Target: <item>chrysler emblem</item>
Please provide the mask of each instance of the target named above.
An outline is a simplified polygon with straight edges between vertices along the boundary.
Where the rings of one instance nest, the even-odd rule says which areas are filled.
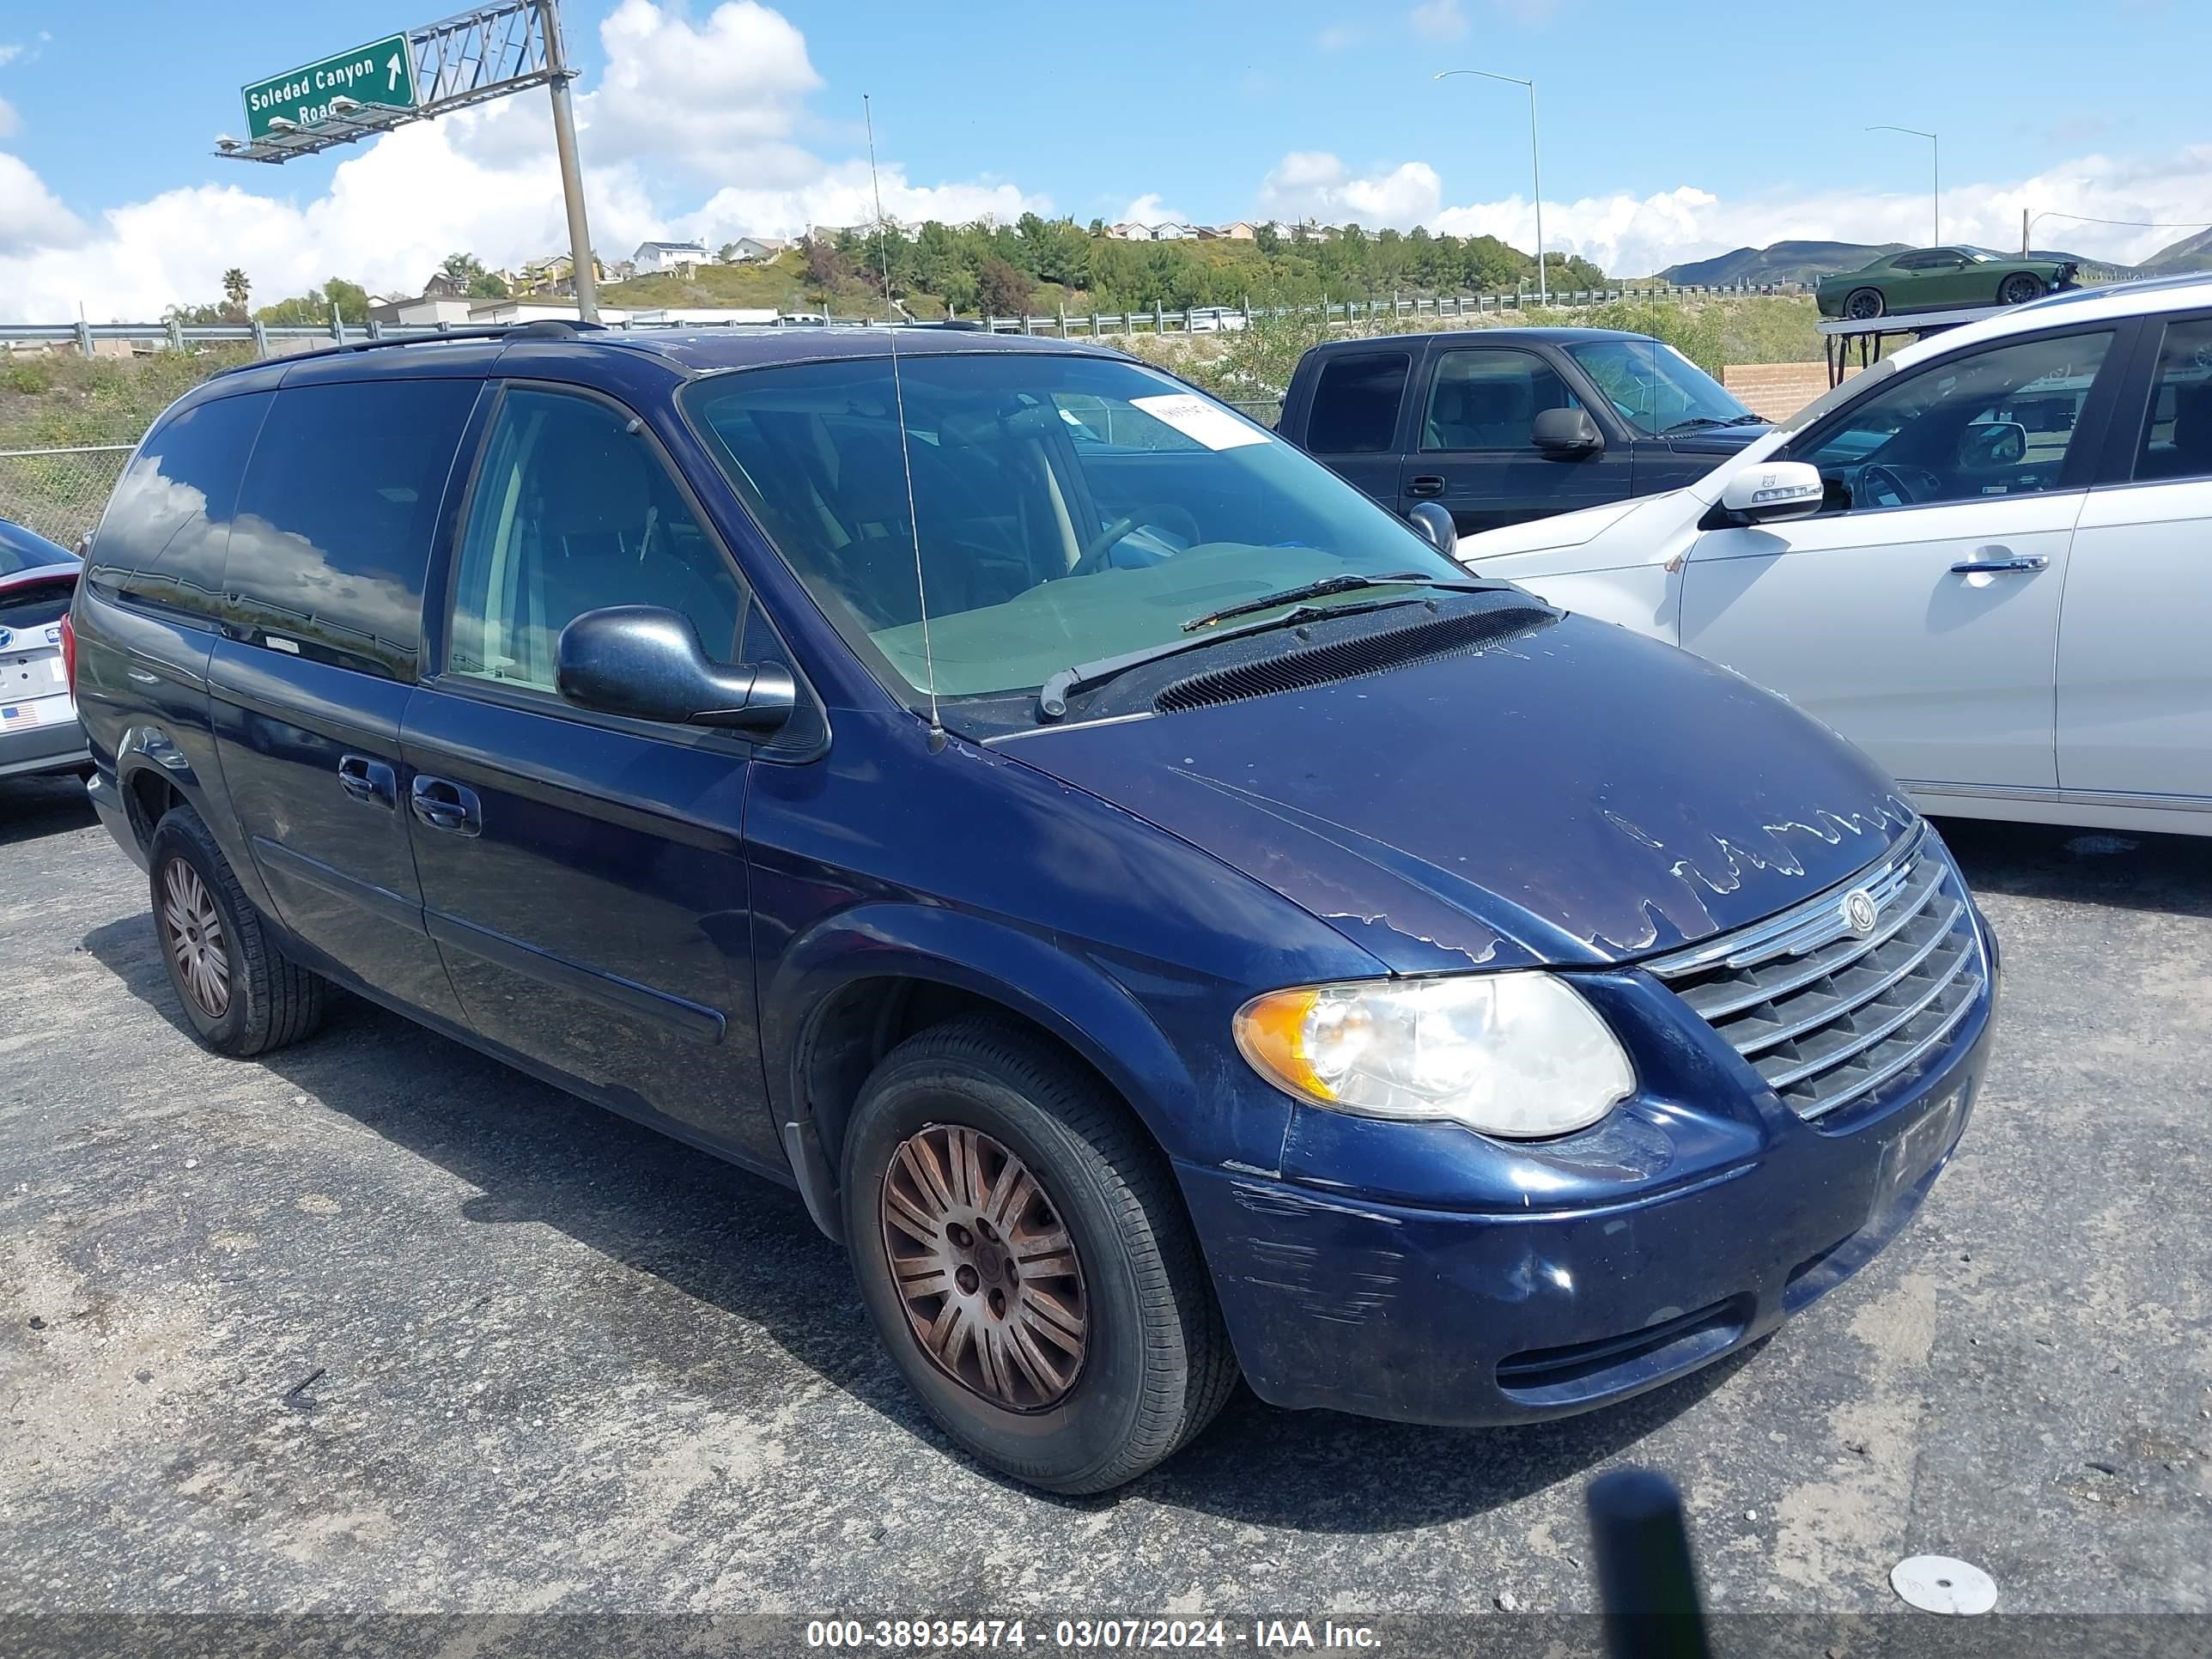
[[[1843,918],[1855,934],[1863,937],[1872,933],[1878,918],[1877,906],[1870,893],[1863,889],[1856,889],[1849,893],[1844,900],[1841,907]]]

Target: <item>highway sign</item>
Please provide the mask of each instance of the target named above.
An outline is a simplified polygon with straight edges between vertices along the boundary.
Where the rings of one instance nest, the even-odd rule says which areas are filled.
[[[411,51],[406,35],[394,35],[245,87],[243,94],[250,136],[256,140],[269,137],[279,118],[303,129],[327,122],[334,115],[333,102],[342,97],[361,106],[411,110],[417,103]]]

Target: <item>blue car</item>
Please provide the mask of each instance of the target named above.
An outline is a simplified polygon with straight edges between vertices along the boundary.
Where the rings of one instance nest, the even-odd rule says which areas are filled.
[[[1522,1423],[1625,1399],[1747,1344],[1858,1268],[1920,1204],[1965,1127],[1990,1040],[1997,950],[1940,837],[1857,751],[1738,677],[1460,568],[1439,514],[1411,528],[1284,441],[1152,368],[1080,344],[925,329],[627,334],[542,322],[507,331],[330,351],[228,372],[166,412],[124,472],[74,604],[75,673],[102,820],[148,874],[154,925],[185,1016],[208,1048],[243,1058],[308,1036],[335,985],[799,1192],[819,1229],[848,1249],[866,1312],[918,1396],[976,1459],[1046,1489],[1095,1492],[1134,1479],[1200,1432],[1242,1376],[1264,1401],[1451,1425]]]

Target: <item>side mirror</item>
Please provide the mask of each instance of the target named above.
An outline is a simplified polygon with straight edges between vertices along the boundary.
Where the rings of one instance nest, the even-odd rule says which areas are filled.
[[[1580,407],[1545,410],[1535,414],[1531,439],[1534,448],[1549,454],[1565,456],[1588,453],[1603,448],[1603,435],[1588,410]]]
[[[580,614],[563,629],[556,647],[556,684],[561,696],[581,708],[652,721],[704,726],[765,738],[781,729],[796,707],[796,686],[789,672],[779,665],[729,665],[709,661],[690,621],[676,611],[653,607],[626,605]]]
[[[1410,527],[1439,552],[1449,557],[1455,556],[1457,541],[1455,525],[1449,510],[1435,501],[1424,501],[1414,505],[1406,515]]]
[[[1826,487],[1818,469],[1804,462],[1768,461],[1741,466],[1724,483],[1720,503],[1723,511],[1740,524],[1769,523],[1808,516],[1821,509]]]

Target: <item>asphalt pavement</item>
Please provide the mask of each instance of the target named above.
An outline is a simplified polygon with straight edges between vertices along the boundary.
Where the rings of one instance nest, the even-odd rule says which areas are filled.
[[[1581,1500],[1590,1475],[1627,1463],[1668,1471],[1686,1494],[1710,1601],[1722,1610],[1894,1611],[1891,1565],[1923,1551],[1962,1557],[1991,1575],[2006,1612],[2206,1612],[2212,1599],[2212,842],[1961,823],[1945,827],[2005,945],[2007,977],[1996,1058],[1965,1146],[1912,1229],[1863,1273],[1751,1351],[1623,1408],[1516,1431],[1440,1431],[1268,1409],[1247,1395],[1171,1464],[1112,1498],[1057,1501],[984,1474],[938,1436],[877,1347],[841,1255],[809,1225],[797,1198],[350,999],[315,1039],[253,1063],[214,1058],[188,1039],[155,948],[144,883],[64,781],[0,788],[0,1610],[912,1611],[1358,1613],[1594,1606]]]

